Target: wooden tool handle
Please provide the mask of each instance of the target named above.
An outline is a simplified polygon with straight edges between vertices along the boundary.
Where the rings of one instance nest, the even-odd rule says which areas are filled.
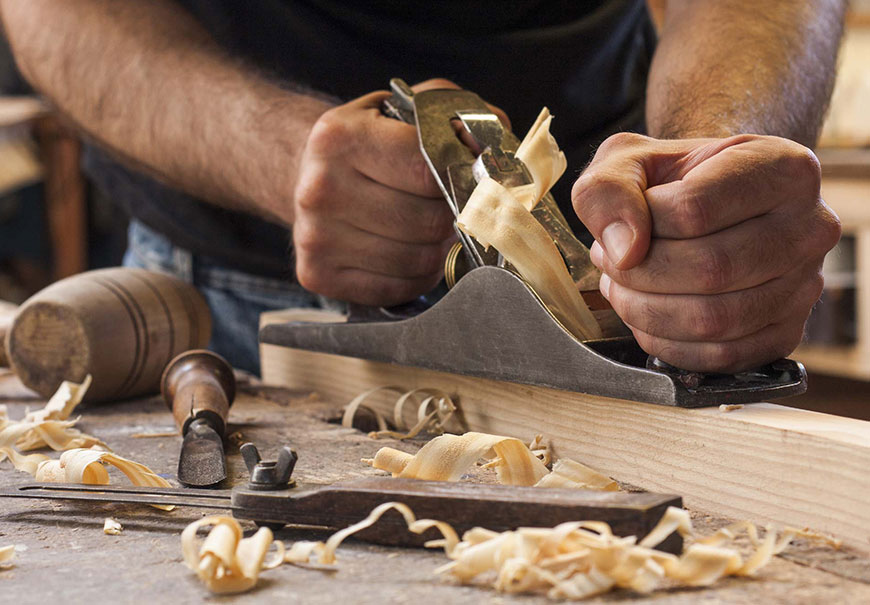
[[[164,399],[172,412],[178,426],[184,435],[193,419],[204,418],[220,436],[224,436],[229,409],[235,397],[235,382],[232,368],[224,358],[212,352],[200,349],[186,352],[177,356],[167,365],[161,380],[161,391]]]
[[[128,267],[116,267],[86,272],[56,282],[31,297],[18,310],[6,340],[9,363],[24,385],[45,397],[50,397],[64,380],[80,382],[90,373],[94,379],[85,397],[85,401],[105,401],[156,393],[159,389],[161,373],[169,361],[181,352],[206,346],[211,335],[211,314],[204,299],[194,286],[170,275]]]
[[[6,336],[12,324],[18,309],[16,305],[4,301],[0,301],[0,367],[5,367],[9,365],[9,360],[6,351]]]

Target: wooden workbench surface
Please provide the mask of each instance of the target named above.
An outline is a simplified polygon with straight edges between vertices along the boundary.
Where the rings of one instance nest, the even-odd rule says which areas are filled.
[[[20,544],[13,568],[0,571],[0,592],[3,602],[19,604],[38,603],[134,603],[151,602],[192,603],[227,600],[211,596],[182,562],[179,536],[184,526],[203,515],[201,510],[180,508],[167,514],[144,506],[52,502],[0,499],[0,545]],[[460,586],[431,572],[445,560],[441,552],[377,547],[350,540],[339,548],[339,571],[326,573],[286,565],[263,573],[255,590],[232,599],[236,602],[356,603],[548,603],[543,597],[497,595],[485,587]],[[300,454],[294,477],[322,482],[380,473],[358,462],[386,444],[413,452],[420,444],[370,440],[364,433],[335,424],[342,402],[326,402],[313,395],[260,386],[244,385],[230,415],[230,430],[256,443],[265,457],[290,443]],[[730,578],[708,589],[671,589],[647,597],[621,591],[591,602],[607,601],[689,603],[769,603],[870,602],[870,559],[856,553],[797,543],[785,558],[777,557],[755,580]],[[169,411],[157,397],[82,408],[79,428],[106,441],[119,454],[147,464],[157,472],[173,479],[181,441],[179,437],[135,437],[139,434],[168,432],[174,429]],[[13,377],[0,375],[0,403],[5,403],[13,420],[23,416],[27,407],[38,408],[44,403],[27,395]],[[238,452],[239,437],[232,439],[228,459],[230,483],[242,483],[247,475]],[[13,470],[8,461],[0,464],[0,487],[25,482],[30,478]],[[125,528],[120,536],[104,535],[102,525],[108,515],[120,521]],[[289,544],[294,540],[320,538],[325,536],[284,530],[277,535]],[[695,523],[705,532],[728,521],[695,515]]]

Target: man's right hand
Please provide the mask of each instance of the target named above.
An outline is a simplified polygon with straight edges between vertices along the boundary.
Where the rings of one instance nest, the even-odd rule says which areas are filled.
[[[343,301],[374,305],[392,305],[407,301],[432,289],[442,277],[444,259],[455,238],[453,227],[454,217],[420,152],[416,127],[382,115],[380,106],[390,93],[375,92],[332,109],[323,114],[313,127],[301,158],[294,198],[293,238],[298,282],[307,289]],[[453,84],[439,81],[440,88]]]

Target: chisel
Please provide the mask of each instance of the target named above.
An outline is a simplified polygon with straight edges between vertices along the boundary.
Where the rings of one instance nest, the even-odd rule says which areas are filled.
[[[235,382],[232,368],[221,356],[206,350],[192,350],[175,357],[165,368],[161,381],[161,392],[184,436],[178,467],[177,478],[184,485],[194,487],[208,487],[216,485],[226,478],[226,467],[224,441],[228,413],[235,396]]]

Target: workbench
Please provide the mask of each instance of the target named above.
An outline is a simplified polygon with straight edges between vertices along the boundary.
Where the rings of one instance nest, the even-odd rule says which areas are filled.
[[[232,597],[213,597],[181,561],[180,533],[187,524],[206,514],[200,509],[179,508],[167,513],[146,506],[7,499],[0,501],[0,545],[20,544],[13,567],[0,570],[0,594],[3,602],[21,605],[32,603],[197,603],[208,601],[310,603],[393,603],[416,602],[469,603],[550,603],[545,597],[500,595],[486,587],[462,586],[431,572],[446,560],[442,551],[380,547],[349,540],[338,549],[339,564],[336,572],[325,572],[285,565],[263,573],[255,590]],[[337,422],[344,401],[326,401],[315,393],[295,392],[250,381],[240,382],[240,393],[230,413],[228,462],[229,484],[242,484],[248,476],[237,447],[244,441],[253,441],[265,456],[272,456],[282,445],[291,444],[299,454],[295,478],[325,483],[353,477],[383,474],[359,462],[386,444],[413,453],[422,443],[372,439],[359,430],[344,428]],[[675,588],[644,596],[622,591],[587,602],[750,603],[870,603],[870,559],[861,553],[797,541],[783,556],[777,557],[753,579],[728,578],[709,588]],[[106,441],[119,454],[143,463],[173,481],[181,442],[166,404],[157,396],[106,404],[80,406],[79,428]],[[41,407],[45,402],[26,391],[14,377],[0,369],[0,400],[14,420],[23,417],[27,408]],[[31,477],[13,470],[9,461],[0,464],[0,487],[28,482]],[[289,544],[298,539],[324,539],[329,533],[283,529],[276,536]],[[692,514],[697,528],[705,533],[727,523],[728,519]],[[102,530],[105,517],[116,519],[125,527],[119,536],[105,535]],[[113,482],[126,483],[125,477],[113,475]]]

